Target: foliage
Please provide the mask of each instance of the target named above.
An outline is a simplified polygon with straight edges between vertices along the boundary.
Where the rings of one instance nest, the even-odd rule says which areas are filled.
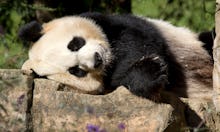
[[[36,18],[35,13],[36,10],[44,10],[56,13],[66,9],[61,9],[60,6],[56,6],[57,8],[52,7],[52,8],[42,6],[32,5],[34,4],[29,2],[34,0],[0,0],[0,55],[0,68],[20,68],[23,63],[27,57],[27,51],[17,37],[17,33],[20,26]],[[132,0],[132,12],[137,15],[145,16],[167,20],[176,25],[189,27],[196,31],[200,31],[209,30],[214,27],[214,18],[215,2],[212,0],[151,0]],[[129,4],[124,7],[120,9],[117,4],[117,0],[112,1],[104,0],[93,0],[92,3],[88,0],[83,0],[85,7],[89,7],[88,11],[102,11],[106,8],[104,12],[113,12],[111,11],[120,12],[125,12],[121,9],[125,9]],[[98,3],[100,5],[93,5]],[[57,0],[61,3],[62,1]],[[116,7],[114,6],[116,2]]]
[[[178,26],[183,26],[188,27],[194,30],[195,31],[200,31],[211,30],[214,26],[214,21],[215,5],[215,1],[211,0],[133,0],[132,3],[132,10],[134,14],[139,15],[155,18],[158,18],[169,21],[174,24]]]
[[[17,40],[14,37],[7,34],[3,35],[5,36],[0,37],[0,68],[20,68],[23,63],[27,58],[27,49],[24,48],[21,43],[19,44]]]
[[[31,14],[34,14],[32,10],[26,6],[28,1],[24,0],[19,1],[17,0],[5,0],[0,2],[0,12],[4,15],[0,15],[0,25],[1,29],[0,36],[0,55],[1,53],[0,60],[0,68],[19,68],[27,57],[27,53],[26,49],[24,49],[20,41],[18,40],[17,35],[18,30],[21,25],[25,23],[24,19],[28,20],[29,19],[30,20],[32,16]]]
[[[27,48],[23,47],[22,43],[18,38],[17,33],[18,35],[18,31],[21,26],[35,18],[35,11],[38,9],[45,10],[54,11],[53,9],[28,3],[28,0],[2,0],[4,1],[0,1],[0,12],[4,15],[0,15],[0,64],[0,68],[21,68],[22,65],[27,58]]]

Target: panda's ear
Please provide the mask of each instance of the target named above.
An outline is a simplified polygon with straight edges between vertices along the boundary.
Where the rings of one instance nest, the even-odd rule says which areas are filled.
[[[42,28],[43,29],[41,24],[36,21],[31,21],[33,22],[28,23],[20,28],[19,32],[18,33],[19,38],[24,41],[34,42],[38,40],[42,35],[41,30],[42,32]]]

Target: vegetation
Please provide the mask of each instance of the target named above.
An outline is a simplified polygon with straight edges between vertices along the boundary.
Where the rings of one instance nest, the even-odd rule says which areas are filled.
[[[132,3],[132,10],[134,14],[156,18],[158,18],[169,21],[174,24],[178,26],[183,26],[188,27],[193,30],[198,32],[200,31],[211,30],[214,26],[214,21],[215,5],[215,1],[211,0],[160,0],[133,0]]]
[[[0,1],[0,11],[2,15],[0,15],[0,64],[0,68],[20,68],[25,59],[27,59],[27,49],[23,48],[23,47],[22,43],[18,40],[17,35],[18,30],[21,25],[25,23],[24,19],[25,20],[30,20],[31,15],[33,12],[26,7],[27,5],[26,1],[22,0],[21,1],[17,0],[2,0],[4,1]]]
[[[17,37],[17,33],[20,26],[27,22],[31,21],[32,19],[36,19],[35,12],[36,10],[40,10],[52,12],[56,11],[56,13],[59,12],[66,11],[62,8],[62,4],[58,6],[49,7],[45,6],[38,6],[33,4],[33,0],[0,0],[0,13],[1,11],[0,20],[0,68],[20,68],[23,63],[27,58],[27,49],[23,46],[21,42]],[[155,0],[131,0],[131,8],[132,13],[136,15],[146,16],[150,17],[163,19],[169,21],[174,24],[180,26],[185,26],[190,28],[196,31],[203,31],[212,29],[214,26],[214,19],[215,1],[211,0]],[[88,0],[83,0],[82,4],[83,3],[85,7],[83,11],[91,11],[114,12],[121,13],[126,11],[122,9],[127,9],[123,7],[125,6],[129,6],[130,0],[125,0],[128,1],[121,9],[120,5],[116,2],[118,1],[110,2],[107,0],[93,0],[94,3]],[[98,2],[96,1],[101,1],[99,7],[93,5]],[[130,7],[128,7],[127,12],[130,12]],[[65,15],[65,12],[58,14]],[[49,2],[51,0],[43,0]],[[74,13],[81,12],[79,11]]]

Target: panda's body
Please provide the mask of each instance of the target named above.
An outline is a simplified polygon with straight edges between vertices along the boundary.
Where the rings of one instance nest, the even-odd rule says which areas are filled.
[[[185,80],[184,82],[183,80],[181,85],[176,87],[173,87],[169,90],[173,92],[177,95],[183,97],[201,97],[210,98],[212,94],[212,73],[213,65],[212,54],[208,54],[210,53],[210,49],[212,49],[213,41],[212,32],[205,32],[205,33],[210,35],[203,36],[204,32],[199,34],[195,33],[188,29],[184,27],[178,27],[173,25],[168,22],[162,20],[154,19],[147,18],[147,20],[153,23],[164,37],[166,40],[171,51],[174,55],[179,64],[182,66],[184,74],[185,74]]]
[[[93,91],[98,83],[97,90],[102,85],[106,88],[115,88],[121,85],[125,86],[132,92],[137,95],[150,98],[157,97],[160,89],[164,88],[169,90],[176,89],[173,91],[179,91],[184,94],[181,90],[185,90],[189,87],[188,76],[185,76],[185,66],[183,61],[183,63],[178,60],[181,57],[188,56],[181,52],[177,52],[186,47],[189,50],[197,50],[203,54],[202,43],[197,39],[197,35],[183,28],[177,28],[165,22],[157,20],[140,18],[130,15],[105,15],[97,13],[86,13],[77,18],[89,22],[84,25],[87,28],[72,28],[68,25],[74,24],[77,25],[81,23],[75,23],[76,17],[61,18],[48,23],[50,28],[57,28],[57,23],[64,23],[61,28],[71,30],[66,35],[61,32],[57,32],[57,37],[59,37],[61,41],[58,45],[65,45],[63,48],[69,49],[68,53],[73,52],[73,58],[76,57],[76,61],[72,66],[68,65],[62,66],[62,55],[63,51],[54,55],[54,60],[57,57],[61,57],[61,59],[57,65],[63,67],[64,69],[54,75],[43,74],[52,79],[60,81],[74,86],[77,85],[78,81],[87,84],[86,81],[92,78],[93,82],[85,86],[83,85],[76,86],[83,90],[87,91],[89,86],[93,87]],[[74,77],[74,82],[70,84],[57,74],[67,73],[69,71]],[[77,66],[80,69],[85,70],[89,74],[81,74],[81,70],[69,70],[69,68]],[[102,37],[93,36],[89,38],[84,34],[97,34]],[[65,35],[71,36],[68,41],[62,42],[62,38],[66,38]],[[71,48],[75,49],[75,45],[84,42],[82,46],[78,47],[76,51]],[[36,72],[32,65],[27,63],[29,68],[22,68],[25,69],[32,69]],[[63,62],[70,61],[71,57],[69,58],[63,57]],[[77,38],[77,40],[69,46],[72,38]],[[40,43],[47,45],[50,41],[48,40]],[[54,52],[59,46],[49,51]],[[39,41],[47,40],[41,37]],[[205,55],[205,59],[211,59]],[[91,27],[96,29],[98,30],[91,30]],[[49,67],[44,69],[50,70]],[[42,34],[47,34],[47,31]],[[33,45],[40,45],[36,43]],[[31,49],[30,52],[34,52]],[[173,31],[175,30],[180,32]],[[68,76],[70,78],[69,73]]]
[[[149,97],[153,95],[153,93],[158,93],[159,89],[164,87],[166,85],[167,88],[177,86],[184,85],[185,78],[184,77],[183,70],[180,64],[178,64],[173,55],[169,49],[169,45],[164,37],[154,24],[152,22],[145,20],[129,15],[110,15],[94,14],[87,13],[82,15],[84,17],[89,18],[93,20],[102,28],[108,39],[110,46],[112,50],[113,57],[112,61],[110,65],[106,67],[106,76],[104,77],[105,87],[115,88],[121,85],[126,86],[129,90],[138,95],[143,96]]]

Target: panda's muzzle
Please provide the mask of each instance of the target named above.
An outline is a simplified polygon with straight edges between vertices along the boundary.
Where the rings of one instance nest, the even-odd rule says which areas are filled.
[[[103,61],[101,55],[97,52],[95,52],[94,57],[94,68],[99,68],[103,63]]]

